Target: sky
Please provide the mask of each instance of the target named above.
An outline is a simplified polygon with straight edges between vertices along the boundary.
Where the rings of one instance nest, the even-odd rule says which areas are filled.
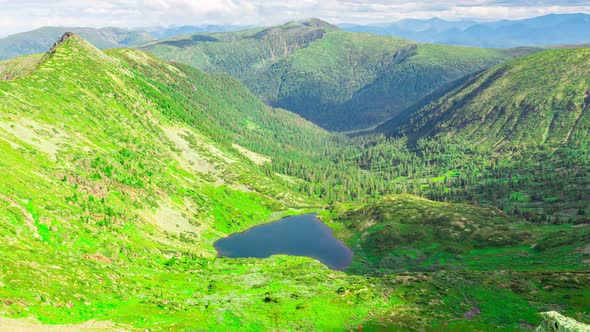
[[[246,25],[267,26],[312,17],[318,17],[333,23],[355,23],[364,24],[394,21],[405,18],[425,18],[438,17],[451,20],[466,18],[483,20],[518,19],[555,13],[590,13],[590,0],[476,0],[458,1],[440,0],[420,1],[380,0],[192,0],[15,0],[0,0],[0,37],[18,32],[31,30],[43,26],[83,26],[98,27],[111,26],[131,28],[157,26],[218,24],[223,25]]]

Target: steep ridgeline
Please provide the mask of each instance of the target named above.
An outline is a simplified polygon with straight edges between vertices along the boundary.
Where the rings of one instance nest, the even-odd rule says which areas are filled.
[[[413,114],[406,123],[400,119],[390,121],[377,129],[395,136],[407,136],[414,141],[421,138],[441,136],[448,137],[455,141],[495,149],[507,147],[526,147],[547,146],[554,147],[564,145],[588,148],[590,123],[590,48],[551,50],[516,59],[465,79],[430,95],[410,110]]]
[[[307,204],[293,189],[299,184],[295,180],[272,174],[268,166],[285,158],[315,160],[317,154],[332,146],[333,136],[290,112],[268,108],[236,80],[226,75],[207,75],[186,66],[171,65],[140,51],[126,49],[114,50],[103,53],[75,34],[66,34],[49,52],[32,62],[28,57],[12,60],[12,68],[17,67],[28,73],[0,83],[0,143],[3,157],[0,163],[0,172],[4,172],[0,192],[18,201],[23,200],[40,215],[47,214],[46,221],[53,220],[49,215],[65,213],[75,215],[82,221],[97,220],[112,227],[112,219],[136,219],[138,209],[177,209],[198,219],[215,208],[209,190],[227,195],[244,195],[245,203],[251,195],[263,206],[268,203],[274,209]],[[229,219],[219,230],[240,229],[240,219],[256,220],[260,218],[252,213]],[[103,214],[89,214],[87,207],[95,203],[104,206]],[[174,196],[187,191],[194,201],[175,201]],[[124,207],[128,203],[136,204],[134,208]],[[139,219],[150,219],[148,212]],[[0,77],[5,74],[0,66]]]
[[[35,30],[16,34],[0,39],[0,60],[12,58],[27,55],[41,53],[47,51],[52,44],[62,35],[67,31],[73,32],[81,36],[100,49],[133,46],[153,41],[155,38],[145,31],[138,31],[116,28],[92,28],[82,27],[78,28],[68,27],[44,27]]]
[[[189,64],[210,72],[226,72],[239,79],[258,96],[271,105],[292,111],[327,129],[334,130],[346,130],[364,128],[380,123],[400,112],[440,86],[463,76],[499,63],[528,50],[495,50],[423,44],[397,38],[345,32],[321,20],[312,19],[274,27],[227,33],[211,33],[177,37],[148,44],[141,48],[163,58]]]

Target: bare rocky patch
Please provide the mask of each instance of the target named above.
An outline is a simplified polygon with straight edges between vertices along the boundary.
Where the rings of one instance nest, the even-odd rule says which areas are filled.
[[[211,156],[204,156],[207,152],[213,156],[220,157],[221,161],[230,162],[234,161],[227,158],[215,147],[205,142],[189,131],[181,128],[163,127],[164,131],[167,137],[180,152],[180,155],[175,155],[175,158],[185,169],[199,172],[205,174],[215,175],[219,173],[218,167],[220,163],[215,161]]]
[[[35,148],[44,153],[48,154],[51,160],[56,160],[56,155],[59,150],[59,145],[64,144],[71,140],[66,133],[48,125],[41,124],[29,119],[21,119],[17,122],[5,121],[0,122],[0,138],[2,138],[8,142],[14,147],[20,145],[15,142],[12,142],[15,138],[20,141]]]
[[[154,212],[147,212],[143,214],[144,218],[149,222],[155,225],[164,231],[174,234],[189,233],[198,233],[198,228],[190,222],[188,218],[183,213],[181,210],[168,204],[163,204]]]
[[[22,215],[25,221],[26,225],[31,231],[33,235],[35,238],[39,238],[39,234],[32,215],[20,204],[15,200],[12,198],[7,196],[0,193],[0,200],[2,200],[6,202],[11,206],[17,209]]]
[[[247,149],[236,144],[232,144],[233,147],[253,162],[258,165],[261,165],[272,161],[269,157],[262,155]]]

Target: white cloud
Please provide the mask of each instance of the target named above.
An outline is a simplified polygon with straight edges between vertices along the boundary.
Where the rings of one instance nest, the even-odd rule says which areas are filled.
[[[588,0],[481,0],[459,1],[437,0],[418,2],[395,0],[195,0],[51,0],[0,0],[0,34],[4,35],[48,25],[67,26],[105,26],[140,27],[162,25],[191,25],[214,24],[253,25],[270,25],[310,17],[318,17],[336,23],[348,22],[361,23],[392,21],[405,18],[422,18],[439,17],[447,19],[469,18],[492,19],[516,19],[552,13],[590,12],[590,4]]]

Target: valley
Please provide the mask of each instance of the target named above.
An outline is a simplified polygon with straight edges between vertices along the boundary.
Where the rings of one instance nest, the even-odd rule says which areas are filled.
[[[383,122],[389,118],[398,116],[402,111],[439,87],[466,75],[505,61],[515,56],[538,51],[533,48],[511,49],[483,49],[418,43],[400,38],[345,32],[326,22],[315,18],[300,22],[293,22],[280,26],[227,33],[196,34],[189,36],[181,36],[146,44],[140,48],[165,59],[188,64],[209,72],[226,72],[239,79],[255,94],[270,105],[294,112],[326,129],[340,131],[363,129]]]
[[[99,49],[77,34],[66,33],[47,53],[0,61],[0,260],[0,325],[108,330],[205,330],[209,331],[316,330],[426,330],[528,330],[542,324],[541,312],[554,311],[590,325],[590,223],[590,163],[587,91],[590,87],[588,49],[482,49],[423,44],[397,38],[344,32],[324,21],[313,19],[275,27],[224,33],[203,33],[160,40],[137,48]],[[255,257],[235,257],[219,246],[226,240],[275,226],[287,227],[273,230],[279,249]],[[301,247],[294,253],[289,238],[297,244],[311,238],[315,231],[326,237],[319,243],[339,245],[339,262],[331,263]],[[246,242],[246,250],[264,241],[267,232]],[[364,129],[348,136],[338,131]],[[332,253],[322,246],[317,252]]]

